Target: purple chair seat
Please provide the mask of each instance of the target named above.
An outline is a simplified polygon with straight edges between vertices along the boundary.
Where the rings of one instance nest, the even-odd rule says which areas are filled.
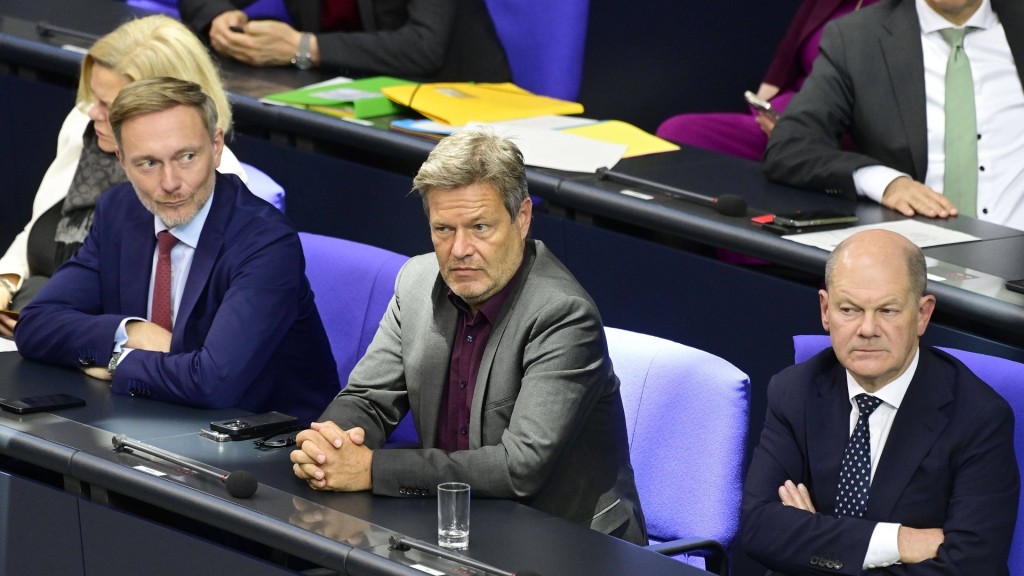
[[[939,348],[962,361],[973,372],[1007,400],[1013,410],[1015,418],[1014,443],[1021,475],[1024,477],[1024,364],[1002,358],[951,348]],[[1008,565],[1010,573],[1015,576],[1024,576],[1024,499],[1018,505],[1018,512],[1014,538],[1011,547]],[[825,335],[794,335],[795,363],[803,362],[831,345],[829,336]]]
[[[661,338],[613,328],[605,328],[609,350],[615,371],[621,382],[621,392],[630,444],[631,458],[650,536],[656,550],[676,554],[675,540],[713,540],[726,548],[731,545],[739,527],[749,406],[749,378],[728,362],[712,354]],[[727,558],[723,558],[722,574],[727,573]]]

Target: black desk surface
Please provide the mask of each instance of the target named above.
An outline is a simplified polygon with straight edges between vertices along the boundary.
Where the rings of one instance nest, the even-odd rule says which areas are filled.
[[[218,443],[199,436],[198,431],[212,421],[245,415],[236,409],[205,410],[110,394],[106,384],[74,371],[27,362],[15,353],[0,353],[0,397],[10,398],[51,393],[70,393],[86,399],[85,407],[22,416],[0,411],[0,452],[115,493],[122,494],[236,534],[337,569],[357,561],[369,566],[390,557],[383,565],[389,574],[415,560],[445,568],[445,563],[413,551],[398,559],[387,547],[388,536],[397,533],[430,543],[436,540],[436,500],[429,498],[386,498],[365,493],[322,493],[311,490],[292,474],[286,448],[260,452],[248,441]],[[511,501],[473,499],[470,557],[507,570],[529,569],[542,574],[574,575],[629,574],[707,574],[690,566]],[[214,480],[186,473],[182,469],[149,456],[115,452],[110,441],[116,433],[225,471],[248,470],[261,481],[252,499],[234,499]],[[166,473],[167,477],[156,477],[131,468],[140,465]]]

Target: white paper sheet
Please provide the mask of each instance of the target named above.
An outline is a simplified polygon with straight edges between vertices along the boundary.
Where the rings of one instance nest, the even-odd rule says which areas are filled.
[[[496,133],[512,140],[523,152],[525,164],[530,166],[586,173],[595,173],[598,168],[606,167],[611,168],[621,159],[628,146],[600,141],[554,130],[497,124],[489,124]]]
[[[842,241],[848,237],[860,231],[874,229],[882,229],[892,231],[903,235],[920,248],[975,241],[981,239],[974,236],[916,220],[906,219],[904,220],[809,233],[784,235],[782,238],[803,244],[820,248],[830,252]]]

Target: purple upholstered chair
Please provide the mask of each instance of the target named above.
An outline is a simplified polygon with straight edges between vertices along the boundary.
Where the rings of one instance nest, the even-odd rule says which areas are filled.
[[[345,385],[352,369],[365,352],[376,331],[393,293],[395,279],[400,268],[409,258],[380,248],[341,239],[302,232],[299,235],[306,260],[306,273],[316,298],[316,303],[329,338],[341,381]]]
[[[589,4],[589,0],[548,0],[544,2],[532,2],[524,0],[485,0],[508,59],[514,84],[535,93],[573,101],[578,97],[581,83]]]
[[[728,555],[724,552],[731,544],[739,527],[749,406],[749,378],[728,362],[712,354],[661,338],[613,328],[605,328],[610,355],[621,384],[621,391],[630,443],[631,459],[653,549],[664,554],[674,555],[701,550],[695,555],[706,557],[708,570],[728,575]]]
[[[1024,364],[1002,358],[950,348],[939,348],[960,360],[973,372],[1007,400],[1015,414],[1015,426],[1014,443],[1021,474],[1024,478]],[[1018,516],[1008,564],[1010,573],[1016,576],[1024,576],[1024,499],[1018,504]],[[793,337],[795,352],[795,362],[799,363],[813,356],[831,345],[829,335],[798,335]]]

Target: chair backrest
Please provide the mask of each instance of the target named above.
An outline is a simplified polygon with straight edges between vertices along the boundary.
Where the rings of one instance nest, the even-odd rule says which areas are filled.
[[[662,541],[691,537],[711,538],[729,547],[739,527],[749,406],[749,377],[731,364],[712,354],[661,338],[613,328],[606,328],[610,356],[621,383],[621,391],[630,443],[631,458],[651,539]]]
[[[1002,358],[951,348],[939,348],[962,361],[973,372],[1007,400],[1013,410],[1015,418],[1014,444],[1021,474],[1024,478],[1024,364]],[[1024,576],[1024,499],[1019,502],[1015,535],[1011,548],[1009,562],[1010,573],[1016,576]],[[793,337],[795,352],[795,360],[798,364],[831,345],[829,335],[798,335]]]
[[[177,8],[177,0],[126,0],[127,5],[169,15],[175,19],[179,19],[179,12]]]
[[[380,248],[336,238],[301,232],[299,235],[306,261],[306,274],[316,297],[316,303],[327,333],[337,365],[340,379],[344,387],[352,369],[365,352],[392,297],[397,272],[409,258]]]
[[[249,164],[241,163],[247,177],[246,185],[253,194],[265,200],[273,205],[282,212],[285,212],[285,191],[282,186],[261,170]]]
[[[540,2],[521,0],[486,0],[487,6],[508,59],[514,84],[535,93],[574,101],[578,97],[581,83],[589,6],[589,0],[547,0]]]

